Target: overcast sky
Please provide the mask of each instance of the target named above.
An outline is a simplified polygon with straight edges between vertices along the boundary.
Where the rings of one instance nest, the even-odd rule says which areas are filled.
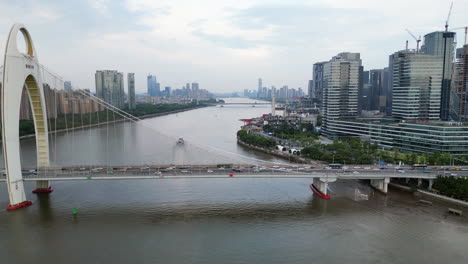
[[[6,39],[12,23],[23,23],[30,30],[41,63],[67,80],[71,80],[74,87],[94,89],[94,74],[96,70],[108,69],[135,73],[137,93],[146,91],[146,77],[149,72],[156,75],[162,87],[169,86],[179,88],[187,82],[200,82],[200,87],[216,92],[238,91],[257,88],[257,78],[262,77],[265,86],[307,87],[307,81],[311,79],[313,63],[326,60],[343,51],[360,52],[365,69],[382,68],[388,65],[388,55],[404,48],[405,40],[410,40],[410,47],[415,47],[415,42],[404,29],[409,28],[416,36],[443,29],[451,1],[411,0],[318,0],[304,1],[286,0],[278,1],[256,0],[57,0],[30,1],[26,0],[0,0],[0,55],[3,59]],[[468,26],[468,0],[455,0],[449,27]],[[458,31],[459,47],[463,41],[463,31]]]

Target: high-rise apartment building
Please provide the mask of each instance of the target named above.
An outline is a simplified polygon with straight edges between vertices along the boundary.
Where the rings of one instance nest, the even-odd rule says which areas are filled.
[[[455,32],[436,31],[425,35],[424,38],[424,44],[421,48],[422,53],[426,54],[431,55],[439,56],[443,63],[442,74],[442,81],[441,79],[442,86],[440,102],[440,119],[445,121],[449,120],[450,108],[451,84],[453,69],[454,53],[456,46]]]
[[[323,63],[323,96],[322,106],[323,120],[324,124],[323,127],[325,134],[330,136],[336,132],[333,123],[334,120],[343,119],[348,119],[356,117],[358,113],[358,92],[362,77],[362,71],[360,55],[359,53],[351,53],[345,52],[333,57],[330,61]]]
[[[131,110],[136,108],[135,93],[135,78],[134,73],[129,73],[127,74],[128,88],[128,108],[131,109]]]
[[[102,71],[96,71],[95,75],[96,91],[96,96],[100,98],[106,102],[120,109],[124,108],[124,99],[125,95],[124,92],[123,73],[117,71],[111,70],[104,70]]]
[[[397,119],[404,120],[436,120],[440,119],[441,103],[442,71],[443,65],[442,56],[430,55],[418,53],[406,50],[393,54],[393,69],[392,78],[393,82],[392,89],[393,96],[392,101],[392,116]]]

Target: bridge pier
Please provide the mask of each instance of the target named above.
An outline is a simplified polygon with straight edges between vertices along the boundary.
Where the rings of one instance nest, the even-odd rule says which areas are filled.
[[[422,184],[422,179],[420,178],[418,178],[417,187],[420,187]]]
[[[328,184],[329,182],[333,182],[337,181],[335,177],[331,178],[326,177],[328,178],[314,178],[313,180],[313,184],[310,185],[310,187],[315,194],[324,199],[329,199],[330,197],[330,195],[328,195]]]
[[[53,190],[52,186],[50,185],[49,181],[45,180],[39,180],[37,181],[36,182],[36,189],[31,192],[38,194],[36,193],[51,193]]]
[[[370,181],[370,185],[379,191],[385,194],[389,193],[388,192],[388,183],[390,182],[390,178],[388,177],[386,177],[382,179],[371,179]]]
[[[432,190],[432,186],[434,181],[433,179],[429,179],[428,182],[428,190]]]

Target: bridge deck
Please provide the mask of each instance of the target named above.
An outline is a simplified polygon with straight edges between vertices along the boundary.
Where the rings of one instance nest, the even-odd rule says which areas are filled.
[[[153,167],[139,167],[128,169],[124,167],[89,168],[69,167],[59,167],[42,170],[38,172],[24,172],[23,177],[25,181],[47,180],[54,181],[77,180],[113,180],[136,179],[176,179],[185,178],[202,179],[225,178],[311,178],[352,179],[370,179],[397,178],[410,178],[433,179],[444,173],[440,171],[427,171],[413,170],[401,171],[393,169],[364,169],[344,170],[322,169],[324,168],[313,169],[302,167],[275,168],[269,167],[264,167],[264,169],[254,168],[249,168],[233,169],[201,166],[179,167]],[[0,176],[0,181],[5,181],[5,176]]]

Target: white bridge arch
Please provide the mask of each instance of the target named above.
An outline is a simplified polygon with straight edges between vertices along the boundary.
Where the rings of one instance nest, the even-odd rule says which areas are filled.
[[[26,88],[32,110],[35,130],[37,153],[37,169],[49,167],[49,149],[48,136],[47,115],[43,87],[37,55],[32,39],[27,29],[21,24],[15,24],[11,29],[8,38],[5,51],[3,74],[3,86],[1,90],[2,143],[4,156],[8,191],[10,204],[7,209],[15,209],[32,204],[26,198],[21,167],[19,132],[19,121],[20,105],[23,87]],[[17,36],[19,32],[23,35],[26,43],[26,53],[19,52],[17,44]],[[46,192],[52,190],[48,181],[37,181],[37,191]]]

